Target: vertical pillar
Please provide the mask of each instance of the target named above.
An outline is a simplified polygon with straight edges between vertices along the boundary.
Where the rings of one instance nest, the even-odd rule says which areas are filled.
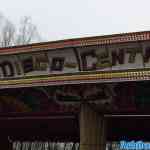
[[[104,116],[101,116],[95,111],[87,104],[81,104],[80,121],[80,150],[105,150],[106,135],[105,121],[103,117]]]

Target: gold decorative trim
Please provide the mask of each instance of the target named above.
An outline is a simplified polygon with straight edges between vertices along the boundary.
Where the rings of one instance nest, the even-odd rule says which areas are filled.
[[[32,78],[21,79],[3,80],[0,81],[0,84],[1,88],[6,86],[11,87],[11,85],[15,85],[15,87],[18,87],[19,85],[23,85],[21,86],[28,84],[31,86],[36,86],[33,84],[40,85],[45,84],[50,85],[54,85],[57,83],[58,85],[60,81],[62,85],[62,81],[65,84],[71,82],[72,84],[81,81],[83,84],[84,80],[87,83],[93,80],[95,83],[98,82],[113,82],[115,79],[115,82],[124,81],[129,81],[146,80],[150,80],[150,70],[145,70],[147,71],[134,71],[116,72],[101,72],[90,74],[79,74],[71,75],[55,76],[37,77],[36,78],[30,77]]]

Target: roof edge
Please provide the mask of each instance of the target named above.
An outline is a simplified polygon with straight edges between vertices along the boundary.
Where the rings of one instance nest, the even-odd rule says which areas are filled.
[[[150,31],[142,31],[140,32],[132,32],[115,34],[107,35],[96,36],[88,37],[76,38],[60,40],[54,41],[42,42],[30,44],[24,45],[15,46],[5,47],[0,48],[0,54],[14,53],[18,53],[36,51],[48,49],[55,49],[60,48],[84,46],[93,45],[104,45],[120,43],[133,42],[139,41],[143,41],[150,40]]]

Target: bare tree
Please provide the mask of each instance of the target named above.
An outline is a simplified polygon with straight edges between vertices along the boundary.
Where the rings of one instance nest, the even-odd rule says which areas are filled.
[[[18,35],[15,37],[17,37],[16,40],[16,44],[18,45],[23,44],[27,44],[31,42],[35,42],[33,41],[41,38],[40,37],[38,33],[36,25],[33,24],[31,18],[32,17],[28,17],[26,16],[22,18],[19,29]]]
[[[3,28],[1,32],[1,46],[4,47],[12,45],[14,40],[15,28],[13,24],[9,21],[7,21],[7,22]]]
[[[20,24],[15,26],[13,23],[4,16],[0,14],[0,46],[3,47],[17,45],[27,44],[35,42],[39,42],[41,39],[41,38],[38,32],[36,25],[33,24],[32,21],[31,17],[27,17],[27,16],[21,18]]]

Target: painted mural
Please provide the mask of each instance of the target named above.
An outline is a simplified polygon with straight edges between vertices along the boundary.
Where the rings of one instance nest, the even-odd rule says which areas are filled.
[[[104,84],[90,84],[70,85],[58,86],[36,87],[24,88],[10,89],[6,89],[0,90],[0,113],[3,114],[11,113],[9,114],[20,113],[42,114],[51,113],[76,113],[79,111],[81,103],[88,103],[96,106],[97,109],[102,112],[136,112],[140,111],[144,112],[148,112],[150,107],[150,82],[128,82],[124,83]]]

